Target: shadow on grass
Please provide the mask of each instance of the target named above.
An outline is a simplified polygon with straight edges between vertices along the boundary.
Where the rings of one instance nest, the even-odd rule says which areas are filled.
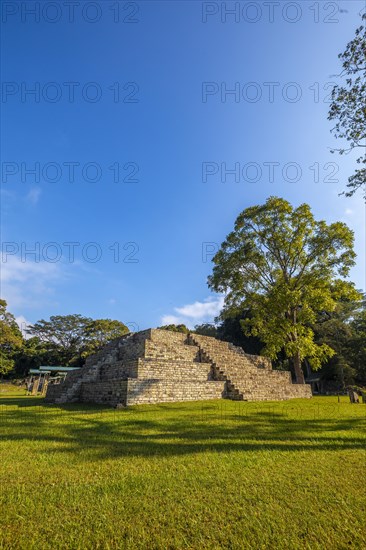
[[[231,405],[222,413],[218,407],[205,403],[201,408],[187,403],[169,407],[165,405],[115,411],[100,406],[75,404],[62,407],[45,404],[42,399],[6,399],[6,406],[0,406],[1,439],[11,441],[28,441],[40,443],[40,452],[47,452],[47,443],[52,443],[52,452],[68,453],[75,452],[77,460],[111,459],[126,456],[176,456],[207,451],[225,453],[236,451],[296,451],[366,449],[366,408],[353,409],[358,417],[336,416],[334,407],[304,407],[304,415],[299,414],[300,406],[289,404],[281,410],[264,404],[261,410],[256,406],[236,408]]]

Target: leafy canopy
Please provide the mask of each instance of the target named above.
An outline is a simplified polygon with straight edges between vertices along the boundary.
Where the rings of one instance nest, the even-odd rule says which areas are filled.
[[[61,316],[51,316],[49,321],[42,319],[33,325],[28,329],[28,333],[33,336],[38,338],[41,342],[47,343],[50,351],[57,353],[63,364],[69,365],[74,364],[80,366],[87,355],[93,353],[113,339],[121,336],[129,332],[128,328],[121,321],[106,319],[98,319],[96,320],[77,314]]]
[[[0,374],[5,374],[12,370],[14,365],[13,355],[15,351],[21,347],[23,342],[23,337],[13,315],[7,311],[7,304],[5,300],[0,299]]]
[[[344,52],[339,55],[343,68],[341,76],[346,77],[345,83],[334,87],[332,91],[332,100],[327,119],[337,122],[332,130],[336,138],[345,139],[349,145],[336,150],[342,155],[351,151],[355,148],[365,149],[366,145],[366,34],[364,25],[361,25],[356,31],[354,39],[348,43]],[[360,188],[364,187],[364,197],[366,201],[366,156],[364,152],[363,155],[357,158],[357,162],[360,166],[348,180],[346,196],[350,197]],[[366,14],[362,15],[362,20],[366,22]]]
[[[118,320],[104,319],[98,319],[96,320],[91,320],[86,326],[85,336],[86,340],[85,350],[87,354],[93,353],[104,346],[113,339],[117,338],[129,333],[128,327]]]
[[[251,316],[242,322],[247,334],[258,337],[265,343],[263,353],[274,359],[281,351],[286,356],[300,361],[307,357],[313,368],[319,368],[335,351],[326,343],[319,345],[314,342],[314,334],[311,327],[316,321],[318,311],[332,311],[341,297],[357,300],[360,296],[352,284],[344,280],[354,262],[353,233],[344,223],[336,222],[329,225],[324,221],[315,221],[309,205],[303,204],[296,208],[282,198],[270,197],[265,204],[247,208],[237,218],[234,229],[228,236],[213,259],[214,267],[208,282],[211,289],[226,294],[222,317],[238,314],[245,309],[251,309]]]

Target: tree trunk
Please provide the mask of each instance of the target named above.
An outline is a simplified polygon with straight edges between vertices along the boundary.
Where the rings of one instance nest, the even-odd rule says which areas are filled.
[[[294,369],[295,371],[296,383],[301,384],[305,384],[305,381],[303,372],[301,367],[301,363],[300,354],[298,353],[297,352],[293,358]]]

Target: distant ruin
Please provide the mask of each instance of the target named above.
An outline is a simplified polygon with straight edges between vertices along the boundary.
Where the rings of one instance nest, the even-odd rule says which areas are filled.
[[[309,398],[313,395],[309,384],[293,384],[290,372],[273,370],[270,360],[264,357],[246,354],[242,349],[211,337],[202,336],[192,333],[186,334],[156,329],[149,329],[144,331],[127,335],[112,341],[96,354],[89,356],[83,368],[70,372],[62,383],[47,386],[46,401],[60,404],[65,403],[77,402],[101,404],[114,407],[140,404],[203,400],[223,398],[248,401],[283,400],[294,398]]]

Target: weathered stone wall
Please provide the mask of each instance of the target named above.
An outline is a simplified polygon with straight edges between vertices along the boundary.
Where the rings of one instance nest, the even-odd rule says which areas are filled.
[[[111,364],[103,364],[99,366],[99,372],[98,379],[103,380],[109,380],[114,379],[121,378],[125,379],[130,377],[134,378],[138,376],[138,365],[139,359],[127,360],[119,360]]]
[[[93,403],[115,407],[120,404],[126,405],[127,401],[127,390],[128,380],[116,379],[118,380],[111,380],[102,382],[88,383],[84,383],[81,390],[80,401],[86,403]]]
[[[150,379],[111,380],[107,382],[86,383],[82,385],[80,401],[86,403],[94,403],[103,405],[114,406],[120,405],[127,406],[139,404],[184,401],[218,399],[223,397],[225,393],[225,382],[219,381],[212,382],[182,379],[178,380]]]
[[[157,329],[149,329],[150,334],[149,338],[154,342],[159,343],[163,345],[176,346],[180,346],[188,342],[188,335],[183,333],[175,332],[167,330]]]
[[[199,347],[185,345],[181,343],[178,345],[169,342],[163,343],[146,340],[145,345],[145,358],[150,359],[155,359],[159,360],[162,359],[174,361],[200,361]]]
[[[140,357],[144,356],[146,339],[151,337],[151,329],[134,334],[129,334],[114,340],[105,346],[103,349],[87,358],[85,366],[87,367],[92,365],[105,363],[112,364],[119,360],[126,362],[136,360]]]
[[[201,381],[212,380],[212,369],[210,363],[202,363],[191,361],[176,361],[169,359],[149,359],[140,358],[138,361],[138,379],[145,379],[150,378],[154,379],[177,380],[187,379]]]
[[[268,370],[272,370],[272,364],[271,360],[266,357],[252,355],[250,354],[244,354],[244,355],[251,364],[257,368],[260,368]]]
[[[214,381],[180,380],[171,380],[147,379],[143,380],[135,379],[128,379],[127,405],[132,405],[152,403],[203,400],[218,399],[223,397],[225,393],[225,382],[219,381]]]
[[[49,384],[47,388],[47,392],[45,397],[45,401],[50,403],[55,402],[55,400],[59,397],[60,393],[60,384]]]

